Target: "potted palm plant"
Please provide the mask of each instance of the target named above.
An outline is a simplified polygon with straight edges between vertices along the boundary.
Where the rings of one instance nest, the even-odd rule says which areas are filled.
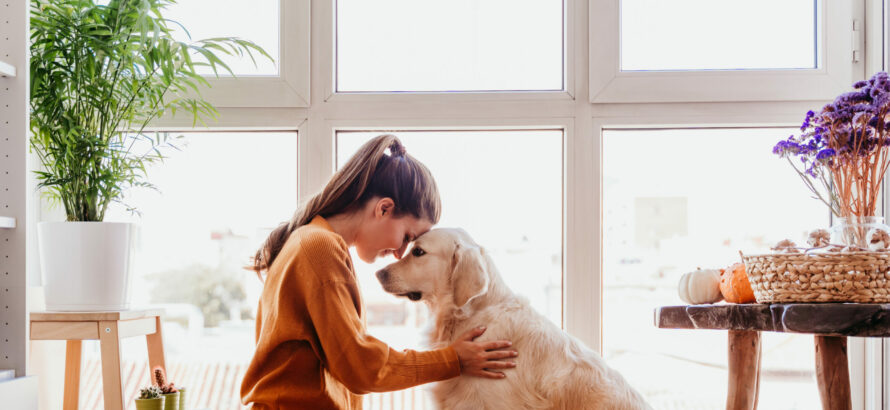
[[[217,114],[213,106],[201,98],[200,89],[210,84],[195,70],[204,65],[234,74],[220,58],[222,54],[272,57],[253,42],[239,38],[225,37],[185,42],[174,39],[172,28],[179,23],[163,18],[165,8],[175,0],[113,0],[102,2],[98,0],[32,0],[30,70],[31,148],[39,159],[41,167],[36,171],[39,187],[50,201],[65,207],[65,222],[43,222],[38,225],[38,238],[47,308],[51,310],[119,310],[128,308],[130,240],[133,227],[128,223],[102,222],[111,202],[120,202],[126,190],[133,187],[153,187],[146,180],[146,165],[162,160],[164,149],[177,148],[177,139],[145,131],[147,124],[160,116],[184,111],[193,117],[193,125]]]

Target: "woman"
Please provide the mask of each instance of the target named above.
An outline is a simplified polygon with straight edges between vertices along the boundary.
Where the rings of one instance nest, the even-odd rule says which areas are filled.
[[[257,347],[241,385],[241,400],[255,409],[361,409],[361,394],[397,390],[463,375],[492,378],[506,377],[497,370],[515,367],[515,362],[503,360],[518,356],[517,352],[503,349],[511,345],[509,341],[473,342],[485,329],[473,329],[447,348],[432,351],[394,350],[365,332],[362,300],[348,248],[355,247],[359,258],[368,263],[389,253],[400,259],[409,244],[439,221],[441,204],[436,185],[428,169],[406,152],[400,141],[393,135],[382,135],[367,142],[293,218],[273,231],[255,257],[253,268],[261,278],[265,270],[266,276],[256,322]]]

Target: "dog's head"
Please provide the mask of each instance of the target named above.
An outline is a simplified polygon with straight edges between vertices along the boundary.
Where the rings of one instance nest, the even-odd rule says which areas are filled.
[[[476,244],[463,229],[438,228],[430,231],[417,238],[408,254],[398,261],[380,270],[375,274],[386,292],[396,295],[406,297],[414,301],[423,300],[436,305],[451,302],[460,309],[474,298],[487,292],[490,281],[483,249]]]

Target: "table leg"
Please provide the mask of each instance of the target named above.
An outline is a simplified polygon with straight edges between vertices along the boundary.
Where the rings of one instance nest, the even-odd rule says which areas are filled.
[[[840,336],[823,336],[815,335],[816,374],[823,410],[850,410],[852,406],[848,366],[846,337]]]
[[[153,369],[160,366],[166,373],[165,356],[164,351],[160,316],[156,316],[156,333],[146,335],[149,364],[150,380],[154,381]]]
[[[729,382],[726,406],[727,410],[756,410],[759,390],[759,382],[761,347],[761,336],[759,331],[728,330]]]
[[[757,408],[759,400],[760,376],[761,365],[762,359],[762,349],[758,348],[757,360],[756,362],[757,376],[755,392],[754,403],[754,409],[758,409]]]
[[[125,408],[123,399],[122,378],[122,372],[120,360],[120,339],[118,329],[117,321],[99,321],[99,335],[101,356],[102,378],[104,401],[104,408],[107,410],[121,410]]]
[[[66,344],[65,377],[64,385],[63,406],[63,410],[77,410],[79,403],[80,375],[81,370],[82,340],[68,340]]]

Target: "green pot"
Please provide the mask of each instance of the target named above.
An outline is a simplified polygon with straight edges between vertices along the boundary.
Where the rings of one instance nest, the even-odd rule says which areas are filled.
[[[135,401],[137,410],[164,410],[165,397],[160,397],[153,399],[136,399]]]
[[[182,387],[178,387],[179,395],[180,393],[179,401],[179,405],[178,410],[186,410],[187,406],[186,405],[186,388]]]
[[[179,410],[179,406],[180,392],[168,394],[162,394],[165,399],[163,410]]]

